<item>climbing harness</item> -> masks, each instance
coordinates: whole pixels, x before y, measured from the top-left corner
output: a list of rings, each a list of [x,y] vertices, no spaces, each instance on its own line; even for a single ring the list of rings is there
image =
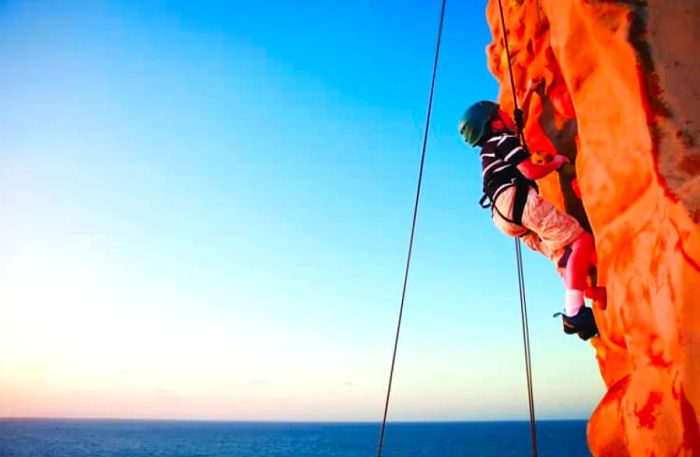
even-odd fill
[[[534,399],[532,383],[532,375],[531,358],[529,338],[529,330],[525,292],[524,274],[523,269],[521,247],[519,238],[515,238],[516,264],[518,275],[521,311],[521,321],[522,327],[528,398],[532,452],[533,457],[537,457],[538,453],[537,446],[536,426],[534,404]],[[504,43],[508,65],[511,87],[514,103],[514,117],[522,145],[527,148],[524,136],[523,129],[524,124],[523,113],[519,108],[516,93],[511,59],[510,54],[504,13],[502,4],[502,0],[498,0]]]
[[[483,194],[479,201],[479,205],[484,209],[491,208],[493,214],[494,210],[501,218],[510,223],[521,227],[525,230],[518,236],[521,237],[530,232],[530,230],[523,226],[522,219],[530,188],[538,189],[537,184],[523,176],[514,177],[515,187],[515,193],[512,212],[512,218],[505,215],[500,211],[486,190],[487,185],[484,185]]]
[[[428,135],[432,111],[433,99],[444,20],[446,3],[446,0],[442,0],[441,10],[436,42],[436,46],[429,95],[425,126],[422,143],[421,157],[418,175],[418,179],[410,233],[408,250],[403,282],[399,313],[397,323],[389,378],[386,396],[383,416],[378,445],[377,457],[382,457],[383,444],[386,426],[388,410],[398,345],[408,279],[419,203],[427,146]]]

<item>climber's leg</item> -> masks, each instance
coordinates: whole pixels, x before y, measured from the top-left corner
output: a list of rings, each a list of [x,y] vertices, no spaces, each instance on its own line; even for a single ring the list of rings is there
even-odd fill
[[[563,266],[563,277],[566,289],[565,310],[562,316],[564,332],[569,334],[577,333],[582,339],[586,340],[598,333],[597,327],[592,309],[585,307],[584,298],[584,292],[593,288],[587,288],[587,278],[595,252],[594,238],[587,232],[583,232],[567,249],[568,254]]]
[[[531,189],[528,195],[522,218],[523,226],[535,234],[539,242],[537,249],[557,264],[566,252],[566,248],[576,241],[584,231],[576,219],[569,215],[560,211],[550,203],[542,198],[535,190]]]
[[[597,330],[592,310],[584,306],[584,292],[587,287],[587,277],[595,250],[593,237],[583,229],[573,217],[560,211],[533,191],[528,197],[523,217],[523,225],[537,235],[540,241],[539,246],[540,251],[555,262],[561,270],[566,290],[565,295],[565,309],[563,316],[564,332],[569,333],[578,333],[581,338],[587,339],[596,334]]]
[[[583,231],[575,241],[570,245],[571,251],[564,272],[564,280],[567,288],[580,290],[583,291],[587,285],[587,278],[590,267],[593,262],[593,258],[595,251],[594,239],[590,233]]]
[[[592,263],[592,257],[595,250],[593,237],[587,232],[583,231],[575,241],[570,246],[571,251],[565,267],[563,277],[566,290],[565,310],[565,314],[570,317],[578,314],[580,308],[584,306],[584,292],[587,287],[587,278],[590,267]]]

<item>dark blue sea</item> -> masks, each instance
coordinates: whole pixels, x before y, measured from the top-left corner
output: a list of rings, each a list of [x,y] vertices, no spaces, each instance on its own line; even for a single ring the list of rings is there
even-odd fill
[[[283,457],[372,457],[376,455],[380,424],[213,422],[11,419],[0,419],[0,457]],[[529,422],[452,422],[448,423],[392,423],[387,426],[383,457],[499,457],[532,455]],[[539,457],[577,457],[590,456],[586,445],[584,421],[544,421],[537,424]]]

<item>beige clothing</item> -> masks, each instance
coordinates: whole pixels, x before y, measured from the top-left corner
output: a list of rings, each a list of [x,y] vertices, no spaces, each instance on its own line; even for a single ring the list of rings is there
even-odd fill
[[[498,210],[493,212],[493,222],[505,234],[511,236],[520,236],[528,230],[531,231],[521,237],[522,241],[532,249],[541,253],[557,263],[564,253],[564,248],[573,242],[583,233],[583,229],[575,218],[560,211],[550,203],[545,200],[531,187],[523,213],[522,220],[524,228],[507,221],[499,215],[499,211],[505,216],[512,219],[512,211],[516,188],[512,187],[505,190],[499,195],[495,204]]]

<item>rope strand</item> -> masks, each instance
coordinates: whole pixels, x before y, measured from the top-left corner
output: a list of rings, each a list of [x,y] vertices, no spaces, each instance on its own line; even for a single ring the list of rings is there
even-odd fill
[[[530,422],[530,431],[533,457],[537,457],[538,453],[537,446],[536,426],[535,419],[534,398],[532,380],[531,355],[529,339],[529,327],[525,294],[525,289],[524,274],[522,260],[521,245],[519,239],[515,239],[516,262],[518,275],[521,309],[521,318],[523,333],[523,340],[527,385]]]
[[[516,265],[518,276],[520,300],[521,318],[527,386],[532,452],[533,457],[537,457],[538,453],[537,445],[536,426],[532,378],[531,357],[529,337],[529,329],[525,291],[524,275],[520,240],[515,237]],[[502,0],[498,0],[502,29],[510,79],[510,82],[514,104],[514,116],[518,129],[518,134],[523,145],[526,146],[523,130],[523,115],[518,105],[514,78],[507,34],[506,29],[505,17],[502,4]]]
[[[446,0],[442,0],[441,10],[436,42],[436,46],[430,87],[425,126],[422,143],[422,147],[417,186],[410,233],[408,250],[403,282],[400,305],[392,356],[391,365],[381,428],[378,445],[377,457],[382,457],[383,446],[392,384],[397,352],[401,325],[410,267],[413,245],[416,224],[421,191],[423,174],[432,109],[434,92],[442,34],[445,12]]]

